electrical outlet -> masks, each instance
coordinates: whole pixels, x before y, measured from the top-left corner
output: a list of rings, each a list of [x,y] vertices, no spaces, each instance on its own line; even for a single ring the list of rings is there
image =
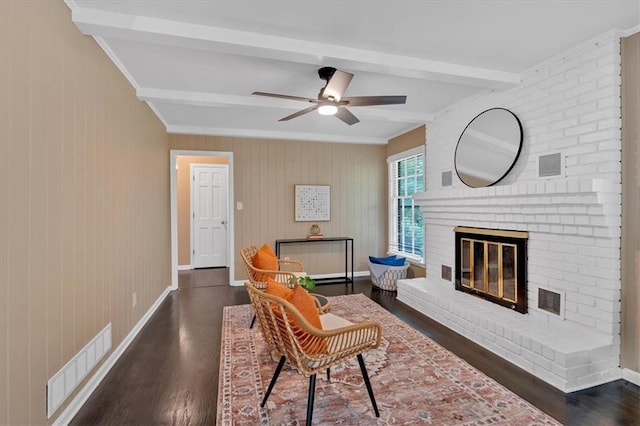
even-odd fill
[[[288,257],[284,257],[284,261],[285,260],[287,261],[291,259]]]
[[[135,308],[137,304],[137,293],[135,292],[133,292],[132,299],[132,304],[133,308]]]

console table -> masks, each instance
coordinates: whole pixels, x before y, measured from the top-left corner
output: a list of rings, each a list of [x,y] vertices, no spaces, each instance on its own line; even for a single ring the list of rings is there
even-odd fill
[[[353,283],[354,275],[353,269],[354,259],[353,238],[349,237],[325,237],[321,239],[309,239],[305,238],[297,239],[280,239],[275,241],[275,246],[276,256],[280,258],[280,246],[284,244],[316,244],[330,242],[344,242],[344,264],[345,268],[343,277],[334,277],[313,279],[317,284],[343,282],[346,284]],[[349,252],[351,257],[351,265],[350,278],[349,275],[349,261],[348,263]]]

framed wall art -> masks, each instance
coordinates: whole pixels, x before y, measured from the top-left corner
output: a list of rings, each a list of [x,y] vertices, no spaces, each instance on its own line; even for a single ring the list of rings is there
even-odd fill
[[[330,221],[330,185],[295,185],[295,221]]]

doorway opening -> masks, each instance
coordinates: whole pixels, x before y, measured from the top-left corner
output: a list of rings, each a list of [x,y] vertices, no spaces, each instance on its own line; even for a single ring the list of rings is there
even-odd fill
[[[170,175],[171,231],[171,287],[177,290],[179,282],[178,275],[178,270],[190,270],[194,268],[192,242],[193,238],[192,221],[194,213],[192,209],[192,188],[193,178],[191,164],[213,164],[224,165],[227,171],[225,188],[226,192],[226,204],[221,211],[219,205],[217,214],[225,217],[223,226],[226,233],[226,241],[223,247],[216,247],[217,251],[224,251],[225,260],[218,259],[219,266],[228,271],[227,282],[231,282],[234,275],[234,222],[232,205],[234,201],[233,186],[233,153],[229,152],[185,150],[170,150]]]

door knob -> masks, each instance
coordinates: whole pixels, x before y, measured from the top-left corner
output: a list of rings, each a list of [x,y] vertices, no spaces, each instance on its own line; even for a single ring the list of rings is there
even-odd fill
[[[221,222],[222,225],[225,225],[226,223],[225,219],[224,221],[223,219]]]

